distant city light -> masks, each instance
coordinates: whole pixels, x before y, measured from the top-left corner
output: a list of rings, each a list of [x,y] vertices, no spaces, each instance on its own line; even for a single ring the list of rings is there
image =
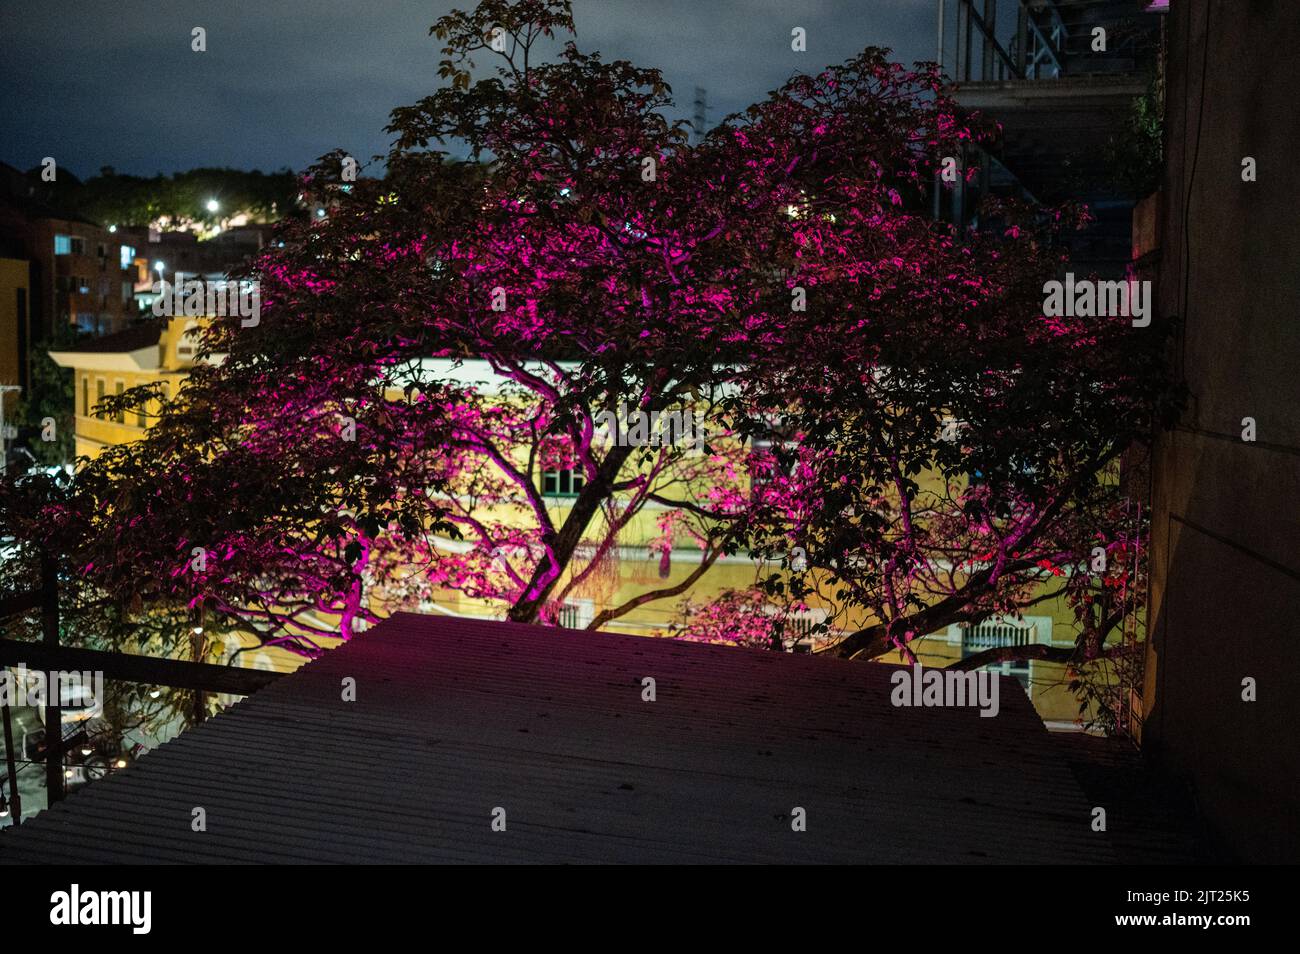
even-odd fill
[[[111,234],[116,233],[117,229],[117,225],[110,225],[108,230]]]
[[[214,213],[219,210],[219,202],[215,199],[209,199],[206,205],[207,210]]]

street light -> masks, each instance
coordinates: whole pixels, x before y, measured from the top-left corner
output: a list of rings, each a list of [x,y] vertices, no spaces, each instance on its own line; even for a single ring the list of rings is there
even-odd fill
[[[219,202],[214,198],[207,200],[206,207],[210,213],[216,213],[219,209]]]

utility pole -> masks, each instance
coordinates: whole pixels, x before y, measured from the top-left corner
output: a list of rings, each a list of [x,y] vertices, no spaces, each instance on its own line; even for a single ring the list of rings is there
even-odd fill
[[[204,637],[206,616],[204,604],[200,603],[197,616],[197,623],[192,627],[191,636],[191,657],[194,662],[201,663],[204,655]],[[204,692],[200,689],[196,689],[192,698],[191,725],[201,724],[206,719],[206,704]]]
[[[707,111],[707,90],[698,86],[694,89],[694,114],[692,123],[695,142],[698,144],[704,137]]]
[[[947,0],[938,0],[937,13],[937,49],[936,60],[941,72],[943,68],[944,54],[945,8]]]

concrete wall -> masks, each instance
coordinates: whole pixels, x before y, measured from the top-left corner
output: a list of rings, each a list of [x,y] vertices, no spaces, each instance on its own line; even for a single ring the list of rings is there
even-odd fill
[[[1160,438],[1153,463],[1152,636],[1148,649],[1142,746],[1153,759],[1190,781],[1219,848],[1244,862],[1300,861],[1300,559],[1300,214],[1295,187],[1295,152],[1300,146],[1300,116],[1294,88],[1300,25],[1292,0],[1175,0],[1167,23],[1166,174],[1160,207],[1159,310],[1164,319],[1185,322],[1170,358],[1185,376],[1192,400],[1178,429]],[[1242,159],[1257,161],[1258,181],[1242,182]],[[1258,702],[1243,702],[1243,678],[1257,681]],[[1243,417],[1256,421],[1256,441],[1243,441]]]

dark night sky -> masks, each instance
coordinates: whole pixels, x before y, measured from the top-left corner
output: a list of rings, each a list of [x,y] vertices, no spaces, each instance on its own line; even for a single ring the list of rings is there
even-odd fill
[[[105,164],[125,173],[147,175],[204,166],[269,169],[302,166],[336,146],[366,160],[389,145],[383,130],[391,107],[412,103],[438,85],[439,44],[427,28],[449,8],[473,6],[469,0],[0,0],[0,159],[25,170],[49,155],[78,176],[89,176]],[[687,117],[696,84],[708,88],[710,123],[754,101],[798,69],[809,73],[871,44],[891,47],[902,62],[933,57],[936,0],[574,0],[580,48],[662,69]],[[796,25],[808,30],[808,53],[791,52],[789,31]],[[197,25],[207,29],[207,53],[191,52],[190,30]]]

